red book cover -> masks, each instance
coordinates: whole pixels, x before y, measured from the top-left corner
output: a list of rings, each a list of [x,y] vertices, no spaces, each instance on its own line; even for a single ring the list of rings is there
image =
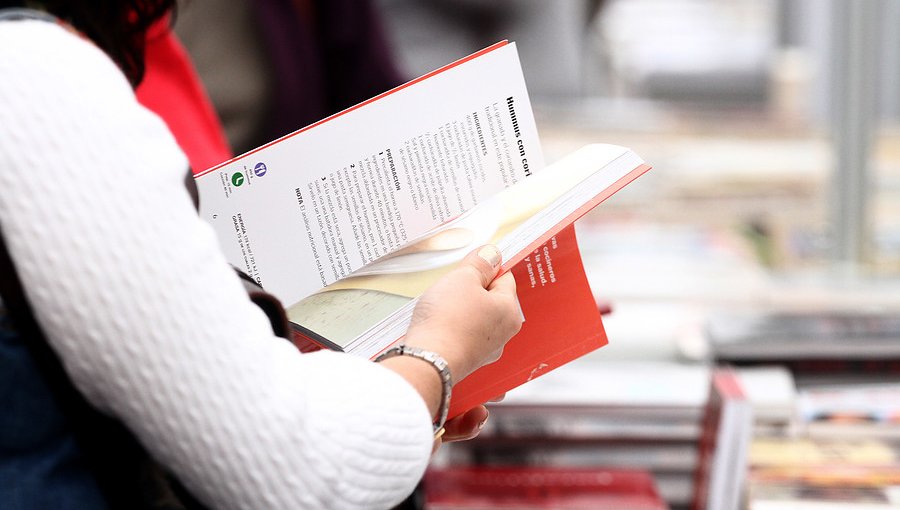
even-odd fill
[[[518,297],[525,319],[522,329],[505,347],[501,359],[476,371],[454,387],[450,415],[454,416],[552,370],[608,343],[600,315],[584,272],[575,235],[574,226],[570,225],[528,255],[511,269],[516,280]]]
[[[577,510],[615,509],[620,510],[665,510],[669,508],[659,495],[652,475],[644,470],[595,468],[503,467],[449,467],[429,470],[424,478],[425,498],[425,509],[430,510],[470,510],[487,508]]]

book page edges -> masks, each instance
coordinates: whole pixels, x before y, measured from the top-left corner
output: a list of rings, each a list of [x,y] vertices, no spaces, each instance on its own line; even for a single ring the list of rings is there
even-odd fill
[[[643,163],[638,166],[616,181],[613,185],[608,187],[535,239],[522,250],[502,263],[500,274],[507,272],[520,262],[529,254],[558,233],[564,228],[570,225],[630,183],[651,169],[650,165]]]
[[[595,196],[583,204],[552,227],[535,238],[523,249],[502,263],[499,275],[508,272],[530,254],[588,212],[610,197],[632,181],[652,168],[645,163],[641,163]],[[596,144],[592,146],[586,146],[579,151],[595,149],[596,155],[600,156],[604,152],[620,149],[621,153],[598,168],[593,173],[599,172],[603,168],[612,163],[618,158],[628,154],[630,150],[626,148],[604,144]],[[368,332],[373,333],[379,329],[384,330],[386,322],[391,320],[396,313],[386,317]],[[364,334],[348,343],[346,351],[356,350],[360,346],[359,339],[370,335]],[[389,345],[395,344],[396,338],[386,342],[373,350],[372,356],[376,355]],[[306,336],[315,343],[320,335],[316,334],[312,337]],[[326,347],[333,348],[334,344],[329,341]],[[546,170],[552,173],[552,165]],[[362,343],[368,346],[368,341]]]

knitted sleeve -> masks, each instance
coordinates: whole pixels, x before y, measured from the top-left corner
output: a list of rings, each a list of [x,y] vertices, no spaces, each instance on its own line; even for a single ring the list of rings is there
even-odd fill
[[[412,490],[427,465],[431,444],[430,418],[422,399],[402,378],[376,364],[344,354],[328,352],[303,355],[273,334],[265,317],[248,299],[220,252],[212,230],[197,217],[182,181],[188,164],[162,121],[137,103],[125,78],[99,48],[60,27],[40,21],[0,22],[0,210],[4,238],[38,320],[78,389],[97,407],[120,418],[161,462],[169,466],[196,495],[214,508],[376,508],[393,506]]]

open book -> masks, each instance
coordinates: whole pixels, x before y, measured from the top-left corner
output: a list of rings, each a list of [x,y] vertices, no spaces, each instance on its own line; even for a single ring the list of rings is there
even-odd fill
[[[301,341],[372,358],[400,339],[406,331],[418,296],[469,252],[486,243],[498,245],[505,260],[501,271],[513,271],[525,322],[522,330],[508,345],[501,360],[479,370],[454,388],[451,416],[607,343],[600,317],[583,272],[572,222],[650,168],[627,148],[609,145],[590,145],[546,168],[514,43],[499,43],[195,176],[201,197],[201,213],[214,227],[227,258],[282,301]]]

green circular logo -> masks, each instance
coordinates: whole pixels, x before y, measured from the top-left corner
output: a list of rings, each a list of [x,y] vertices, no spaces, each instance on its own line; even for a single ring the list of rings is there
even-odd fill
[[[244,182],[245,178],[243,174],[241,173],[236,173],[232,175],[231,180],[232,184],[237,187],[241,186]]]

